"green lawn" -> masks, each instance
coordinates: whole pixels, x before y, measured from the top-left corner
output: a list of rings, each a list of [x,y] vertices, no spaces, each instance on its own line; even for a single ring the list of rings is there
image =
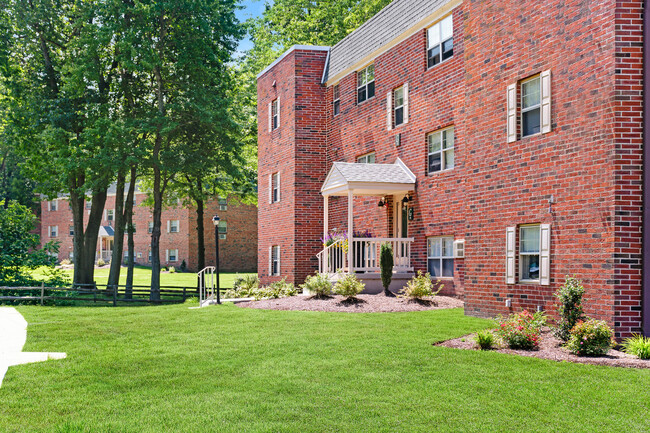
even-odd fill
[[[66,360],[10,367],[0,392],[0,432],[432,432],[646,432],[650,430],[650,371],[568,364],[502,354],[457,350],[432,346],[433,342],[459,336],[488,326],[488,321],[464,316],[460,310],[383,314],[365,314],[267,311],[243,309],[228,305],[188,310],[189,304],[135,308],[85,307],[18,307],[29,323],[26,351],[66,351]]]
[[[196,287],[197,281],[196,273],[188,272],[184,273],[178,272],[173,273],[163,272],[161,275],[161,286],[167,286],[190,287]],[[138,285],[149,286],[151,279],[151,270],[149,267],[137,266],[134,269],[134,285]],[[99,268],[95,268],[95,281],[100,285],[108,283],[109,266]],[[226,288],[231,288],[238,273],[220,273],[220,286]],[[123,267],[120,276],[120,284],[125,284],[126,278],[126,267]],[[41,279],[45,277],[41,269],[38,269],[32,273],[37,278]],[[65,271],[72,280],[73,269],[66,269]],[[244,272],[239,275],[247,275]]]

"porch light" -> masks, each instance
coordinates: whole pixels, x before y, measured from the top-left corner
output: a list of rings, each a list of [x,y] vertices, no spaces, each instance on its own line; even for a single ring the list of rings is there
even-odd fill
[[[405,195],[401,202],[405,204],[411,201],[410,195],[409,194]]]
[[[384,197],[382,197],[378,203],[378,207],[384,207],[385,205]]]

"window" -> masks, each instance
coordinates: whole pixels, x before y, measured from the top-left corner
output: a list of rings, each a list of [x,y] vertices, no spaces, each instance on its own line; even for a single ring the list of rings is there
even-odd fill
[[[49,226],[49,233],[52,238],[58,237],[58,226]]]
[[[90,210],[92,205],[93,204],[89,201],[86,201],[85,204],[85,209]]]
[[[428,238],[428,271],[432,277],[438,278],[453,277],[454,263],[453,253],[454,237],[436,237],[434,238]]]
[[[169,230],[167,230],[171,233],[178,233],[179,231],[179,220],[170,220],[169,223]]]
[[[333,115],[336,116],[341,113],[340,112],[340,89],[338,84],[333,86]]]
[[[220,233],[219,235],[219,239],[221,240],[225,240],[227,238],[227,234],[225,233]]]
[[[222,234],[228,233],[227,232],[227,222],[222,220],[220,220],[218,226],[218,232]]]
[[[454,166],[454,144],[455,140],[453,127],[431,133],[427,136],[428,144],[428,173],[432,173],[453,168]]]
[[[142,258],[142,253],[140,252],[137,253],[137,258]]]
[[[523,137],[540,133],[541,121],[541,80],[539,76],[521,82],[521,117],[522,137]]]
[[[74,226],[72,225],[70,226],[69,227],[69,236],[74,236]]]
[[[112,209],[108,209],[106,212],[106,220],[110,222],[111,221],[113,221],[114,217],[114,210]]]
[[[357,102],[360,103],[369,99],[375,96],[374,64],[369,66],[362,70],[357,73]]]
[[[358,157],[357,159],[357,163],[374,164],[375,162],[375,152],[372,152]]]
[[[74,259],[74,252],[72,251],[70,252],[69,253],[69,259],[72,260]]]
[[[152,253],[150,250],[148,253],[148,262],[152,262]]]
[[[427,30],[427,40],[428,44],[427,53],[427,61],[428,69],[452,57],[453,55],[453,17],[450,15]]]
[[[275,203],[280,201],[280,189],[279,191],[280,183],[280,176],[279,171],[278,173],[274,173],[272,176],[271,187],[271,203]]]
[[[225,198],[219,198],[218,201],[219,206],[219,210],[224,211],[228,210],[227,209],[227,199]]]
[[[540,225],[520,226],[519,258],[520,264],[520,281],[539,281],[540,277]]]
[[[167,261],[169,262],[173,262],[177,261],[178,255],[178,250],[176,249],[170,249],[168,250],[167,251]]]
[[[148,226],[147,233],[151,234],[153,231],[154,223],[152,222],[148,222]]]
[[[272,246],[271,249],[271,258],[270,275],[273,276],[279,276],[280,274],[280,247],[278,246]]]
[[[271,114],[272,130],[278,129],[279,125],[279,101],[280,100],[276,99],[271,103]]]
[[[404,123],[404,86],[394,90],[394,123],[396,127]]]
[[[52,211],[57,211],[58,208],[58,204],[57,200],[53,200],[49,202],[49,210]]]
[[[124,258],[127,259],[128,257],[128,249],[124,251]]]

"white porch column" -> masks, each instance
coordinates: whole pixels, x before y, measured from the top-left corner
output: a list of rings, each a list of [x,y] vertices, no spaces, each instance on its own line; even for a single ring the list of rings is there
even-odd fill
[[[100,257],[103,261],[103,238],[101,235],[99,238],[100,250],[100,254],[99,259]]]
[[[326,239],[329,231],[328,222],[329,209],[328,208],[328,196],[324,194],[323,198],[324,202],[323,203],[324,208],[323,231],[323,239]],[[329,251],[324,251],[324,254],[322,256],[322,269],[324,273],[329,273]]]
[[[353,193],[350,189],[348,192],[348,269],[349,273],[353,273],[353,220],[353,200],[354,198]]]

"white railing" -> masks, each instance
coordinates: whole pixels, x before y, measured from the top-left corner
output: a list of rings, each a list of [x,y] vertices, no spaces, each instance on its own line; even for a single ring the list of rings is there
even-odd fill
[[[379,260],[381,245],[386,242],[391,244],[393,250],[394,264],[394,272],[412,272],[413,268],[411,265],[411,245],[414,240],[413,238],[352,238],[352,261],[351,272],[380,272],[380,266]],[[344,247],[345,241],[340,240],[335,243],[330,245],[317,254],[320,273],[332,274],[339,271],[348,272],[348,253]]]
[[[209,266],[200,271],[197,275],[199,284],[199,306],[203,306],[204,302],[210,300],[214,299],[216,292],[215,290],[216,286],[216,277],[215,270],[217,269],[213,266]]]
[[[347,271],[347,253],[344,248],[345,240],[339,240],[328,246],[317,254],[319,265],[319,273],[323,273],[330,274],[341,270]]]

